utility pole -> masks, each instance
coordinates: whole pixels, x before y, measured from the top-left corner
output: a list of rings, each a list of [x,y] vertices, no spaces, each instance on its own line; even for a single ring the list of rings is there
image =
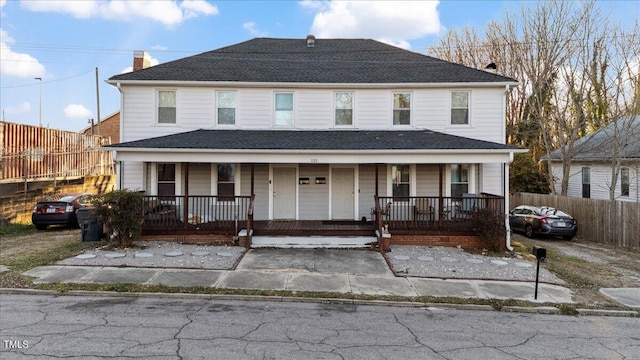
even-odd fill
[[[101,121],[100,110],[99,89],[99,82],[98,67],[95,68],[96,86],[96,92],[97,112],[98,133],[98,135],[102,136],[101,135]]]
[[[38,80],[39,80],[40,84],[39,85],[39,127],[42,127],[42,78],[40,77],[36,77],[33,79]]]

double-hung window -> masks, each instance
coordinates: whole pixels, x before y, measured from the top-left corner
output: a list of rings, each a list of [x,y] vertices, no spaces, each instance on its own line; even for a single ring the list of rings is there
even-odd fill
[[[392,192],[394,199],[398,200],[407,199],[410,194],[410,165],[406,164],[400,165],[392,165],[391,169],[392,185],[393,188]]]
[[[451,125],[469,125],[469,91],[456,91],[451,93]]]
[[[235,194],[235,165],[233,164],[223,163],[225,164],[217,164],[217,195],[219,200],[224,201],[233,201]]]
[[[348,126],[353,125],[353,92],[339,92],[335,94],[335,126]]]
[[[591,181],[591,169],[588,167],[582,167],[582,197],[585,198],[590,198],[591,193],[590,189]]]
[[[158,163],[157,166],[157,179],[158,195],[159,197],[166,196],[175,196],[176,172],[175,164],[168,164]]]
[[[462,198],[463,193],[469,193],[469,164],[451,164],[451,194],[452,198]]]
[[[411,93],[393,93],[393,125],[411,125]]]
[[[627,197],[629,196],[630,186],[629,172],[629,168],[623,167],[625,168],[621,168],[620,176],[621,186],[621,196]]]
[[[294,122],[293,111],[293,93],[275,93],[275,126],[293,126]]]
[[[176,90],[162,90],[158,92],[158,124],[176,124]]]
[[[236,119],[236,91],[218,91],[216,96],[217,98],[217,121],[218,125],[235,125]]]

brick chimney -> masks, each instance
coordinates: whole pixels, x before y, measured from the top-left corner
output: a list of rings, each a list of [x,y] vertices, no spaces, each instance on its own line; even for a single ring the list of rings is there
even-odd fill
[[[136,50],[134,53],[133,67],[133,71],[144,69],[150,66],[150,61],[151,59],[149,54],[145,51]]]

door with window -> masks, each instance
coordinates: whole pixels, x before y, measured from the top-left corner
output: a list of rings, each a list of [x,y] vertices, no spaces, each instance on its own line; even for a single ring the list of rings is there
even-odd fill
[[[353,220],[355,207],[354,203],[355,199],[354,186],[354,168],[332,168],[331,188],[332,218],[334,220]]]
[[[273,216],[274,220],[295,219],[296,217],[296,167],[273,167]]]

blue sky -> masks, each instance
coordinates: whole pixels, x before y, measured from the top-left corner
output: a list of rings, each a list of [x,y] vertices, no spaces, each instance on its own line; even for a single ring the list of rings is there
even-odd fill
[[[130,70],[134,50],[146,50],[157,64],[230,45],[257,37],[302,38],[311,33],[320,38],[373,38],[424,54],[429,46],[437,44],[439,37],[449,29],[470,26],[482,32],[488,22],[501,19],[506,11],[518,9],[523,3],[510,1],[420,1],[412,2],[390,1],[213,1],[195,0],[173,1],[102,1],[0,0],[1,47],[0,52],[0,106],[4,121],[38,125],[40,104],[42,108],[42,125],[54,128],[77,131],[87,126],[88,119],[97,117],[95,68],[99,72],[100,114],[103,118],[119,110],[119,92],[103,81],[112,76]],[[640,1],[600,1],[600,5],[606,11],[611,11],[611,18],[626,21],[640,18]]]

